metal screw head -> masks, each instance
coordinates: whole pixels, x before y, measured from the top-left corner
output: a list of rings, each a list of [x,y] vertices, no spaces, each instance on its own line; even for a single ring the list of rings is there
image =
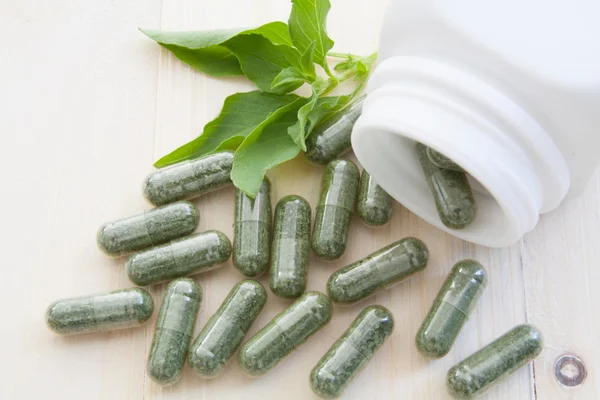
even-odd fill
[[[557,380],[563,385],[569,387],[573,387],[581,385],[587,377],[587,372],[586,367],[582,360],[576,356],[572,355],[563,355],[558,358],[555,364],[554,370]]]

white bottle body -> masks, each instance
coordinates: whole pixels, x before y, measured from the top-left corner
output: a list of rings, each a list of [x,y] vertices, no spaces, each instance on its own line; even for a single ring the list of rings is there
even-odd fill
[[[556,208],[568,194],[579,193],[592,176],[600,158],[600,29],[597,18],[600,13],[600,2],[593,0],[575,0],[571,2],[534,0],[526,2],[511,0],[481,2],[476,0],[391,0],[381,36],[380,62],[368,86],[368,98],[353,133],[352,144],[358,159],[380,185],[401,203],[431,223],[461,238],[489,246],[511,245],[535,226],[540,214]],[[476,223],[464,230],[451,230],[443,226],[436,213],[431,196],[412,152],[413,141],[419,141],[445,154],[460,164],[471,174],[480,210]]]

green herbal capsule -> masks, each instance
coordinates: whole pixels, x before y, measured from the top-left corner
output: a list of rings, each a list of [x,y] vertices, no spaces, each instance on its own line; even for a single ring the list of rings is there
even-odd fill
[[[324,165],[340,157],[351,149],[351,135],[353,127],[355,123],[361,114],[364,98],[364,96],[346,109],[342,110],[338,114],[322,124],[317,126],[306,141],[307,150],[305,154],[306,159],[312,163]]]
[[[147,372],[153,380],[162,385],[168,385],[176,383],[180,378],[190,343],[202,296],[202,290],[193,280],[186,278],[181,278],[171,282],[166,289],[158,316],[153,339],[147,363]]]
[[[426,151],[429,159],[433,164],[440,168],[453,170],[455,171],[464,172],[463,168],[452,160],[441,153],[436,151],[431,148],[427,147]]]
[[[245,277],[256,277],[262,274],[267,270],[269,263],[272,215],[270,191],[270,181],[265,178],[255,199],[250,199],[241,189],[236,189],[235,208],[233,264]]]
[[[154,308],[152,297],[145,290],[137,288],[134,288],[87,296],[59,300],[50,305],[46,314],[46,321],[49,328],[57,334],[65,335],[96,332],[104,332],[143,325],[151,316]]]
[[[505,377],[522,367],[535,358],[541,352],[543,345],[543,339],[541,334],[534,326],[525,324],[516,327],[450,369],[447,376],[447,383],[449,391],[457,399],[470,399],[482,393]]]
[[[388,223],[392,217],[393,205],[393,198],[375,182],[369,173],[364,169],[361,174],[357,207],[357,213],[362,222],[369,226],[382,226]]]
[[[280,297],[287,298],[297,298],[306,290],[310,245],[310,232],[311,210],[309,203],[300,196],[291,195],[283,198],[278,202],[275,211],[274,234],[272,249],[269,286],[273,293]]]
[[[233,152],[225,151],[212,154],[198,159],[185,161],[156,171],[148,176],[144,182],[143,193],[147,200],[156,205],[166,204],[179,200],[191,199],[231,184],[230,174],[233,162]]]
[[[208,271],[219,267],[228,260],[231,254],[231,245],[229,240],[222,232],[213,230],[172,241],[168,244],[163,245],[132,255],[126,263],[126,269],[130,280],[136,284],[142,286],[159,283],[184,276]]]
[[[416,347],[424,356],[432,358],[440,358],[446,355],[455,341],[476,304],[476,303],[487,284],[487,278],[485,270],[476,260],[464,260],[455,264],[440,291],[416,336]]]
[[[312,389],[314,393],[324,398],[334,398],[338,397],[367,364],[393,331],[394,323],[391,312],[384,307],[376,305],[364,309],[340,338],[336,341],[325,355],[312,370],[310,378]]]
[[[296,302],[279,314],[268,324],[245,343],[240,350],[238,356],[239,365],[249,376],[261,376],[273,368],[288,355],[303,344],[307,339],[323,327],[332,318],[333,306],[327,295],[317,292],[305,292]]]
[[[165,206],[156,208],[134,216],[104,224],[99,230],[97,236],[98,246],[106,253],[113,256],[117,256],[140,250],[166,242],[170,240],[190,234],[196,229],[200,220],[199,210],[190,202],[179,202]]]
[[[334,303],[348,304],[355,303],[404,280],[413,274],[425,268],[428,260],[428,250],[425,244],[417,238],[409,237],[393,243],[374,253],[335,272],[329,279],[327,283],[328,295]]]
[[[426,148],[423,144],[417,143],[416,148],[416,152],[427,182],[432,192],[439,216],[443,224],[449,228],[454,229],[464,229],[473,223],[477,214],[477,207],[472,190],[468,181],[465,173],[437,167],[432,163],[427,155]]]
[[[322,177],[320,198],[317,206],[312,238],[312,248],[319,257],[328,260],[334,260],[340,258],[346,250],[350,229],[350,225],[356,202],[359,182],[359,170],[353,162],[345,160],[337,160],[329,163],[325,169]]]
[[[200,376],[206,378],[214,377],[220,374],[229,360],[240,345],[244,337],[263,308],[267,299],[266,291],[260,283],[252,280],[243,280],[234,287],[217,311],[209,320],[192,345],[189,352],[188,363],[193,370]]]

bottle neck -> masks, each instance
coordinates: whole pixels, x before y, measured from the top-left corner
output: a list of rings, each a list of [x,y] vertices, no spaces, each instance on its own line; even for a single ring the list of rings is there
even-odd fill
[[[433,60],[413,57],[394,57],[384,61],[377,69],[369,83],[368,96],[361,116],[354,128],[352,143],[357,158],[379,184],[403,205],[432,224],[454,235],[475,243],[496,247],[510,245],[536,226],[540,214],[558,206],[569,188],[569,173],[563,158],[548,134],[518,105],[500,92],[484,82],[451,66]],[[414,153],[415,140],[436,150],[460,164],[473,179],[472,184],[479,210],[477,220],[465,230],[452,230],[444,226],[439,219],[432,196]]]

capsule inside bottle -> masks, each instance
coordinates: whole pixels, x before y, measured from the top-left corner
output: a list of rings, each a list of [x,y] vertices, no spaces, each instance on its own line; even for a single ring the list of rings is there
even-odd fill
[[[432,163],[427,153],[427,147],[417,142],[415,149],[419,161],[435,202],[439,217],[444,225],[452,229],[463,229],[468,227],[474,222],[477,215],[477,205],[472,190],[465,173],[448,169],[440,168]]]
[[[393,205],[393,199],[382,187],[378,185],[367,171],[363,170],[361,174],[358,199],[357,204],[357,213],[362,222],[368,226],[377,227],[386,225],[392,219]]]

